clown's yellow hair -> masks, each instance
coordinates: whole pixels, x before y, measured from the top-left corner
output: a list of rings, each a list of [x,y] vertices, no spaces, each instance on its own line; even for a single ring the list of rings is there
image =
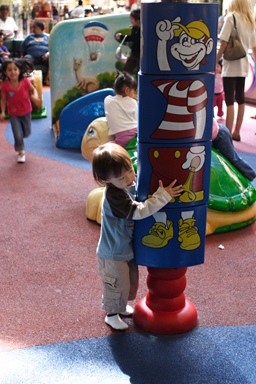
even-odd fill
[[[200,39],[205,36],[210,37],[210,33],[208,28],[204,22],[200,19],[201,20],[193,21],[185,26],[180,23],[173,23],[174,25],[178,25],[180,28],[174,31],[175,35],[175,36],[179,36],[183,30],[189,37],[196,39]]]

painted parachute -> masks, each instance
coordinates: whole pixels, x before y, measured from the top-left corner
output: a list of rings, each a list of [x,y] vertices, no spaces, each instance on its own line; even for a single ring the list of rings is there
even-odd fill
[[[90,56],[90,60],[94,61],[95,60],[97,59],[101,46],[105,39],[107,35],[109,29],[108,28],[104,23],[98,22],[89,22],[84,28],[84,36],[87,43],[89,47]]]

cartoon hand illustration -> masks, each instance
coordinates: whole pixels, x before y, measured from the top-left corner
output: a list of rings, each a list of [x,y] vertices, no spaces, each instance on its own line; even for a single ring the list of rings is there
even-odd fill
[[[167,19],[162,20],[156,24],[156,33],[158,37],[161,41],[167,41],[173,39],[174,35],[174,30],[181,28],[177,25],[173,25],[172,23],[176,22],[180,22],[181,18],[179,17],[178,17],[172,21],[167,20]]]
[[[182,164],[182,168],[184,169],[188,169],[193,172],[197,172],[203,167],[205,160],[205,147],[203,146],[199,146],[195,147],[191,147],[189,151],[187,152],[186,159],[185,163]]]
[[[174,31],[175,29],[179,29],[179,25],[173,25],[174,22],[178,23],[181,19],[182,18],[178,17],[172,21],[170,21],[166,19],[159,21],[156,25],[156,34],[159,40],[158,39],[157,52],[157,59],[158,65],[160,70],[169,71],[171,70],[171,68],[168,61],[167,54],[167,41],[173,39],[174,35]]]
[[[203,166],[205,161],[205,146],[199,146],[197,147],[191,147],[186,156],[186,161],[182,165],[182,169],[189,169],[189,174],[186,181],[183,185],[183,189],[184,193],[179,197],[179,202],[184,203],[192,202],[197,201],[203,200],[204,196],[204,192],[200,191],[194,192],[193,189],[193,182],[194,174],[200,170]]]

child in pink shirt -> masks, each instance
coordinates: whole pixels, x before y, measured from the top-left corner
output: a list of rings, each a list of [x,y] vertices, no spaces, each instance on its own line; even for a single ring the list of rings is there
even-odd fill
[[[216,67],[215,78],[215,84],[214,103],[214,108],[216,105],[218,109],[217,116],[219,117],[223,117],[224,113],[222,108],[223,102],[223,81],[221,73],[222,73],[222,62],[221,60],[217,63]]]
[[[7,102],[7,106],[15,142],[14,147],[17,152],[19,152],[17,162],[22,163],[26,161],[24,146],[24,138],[29,136],[31,132],[31,115],[32,107],[30,99],[36,104],[40,101],[36,90],[28,78],[24,77],[24,74],[31,73],[34,69],[32,62],[24,59],[9,59],[2,64],[3,82],[1,86],[1,111],[0,120],[5,120],[6,100]]]

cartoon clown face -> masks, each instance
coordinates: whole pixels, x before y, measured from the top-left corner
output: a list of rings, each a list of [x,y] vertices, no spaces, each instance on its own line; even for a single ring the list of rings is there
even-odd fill
[[[209,30],[205,23],[201,20],[195,20],[186,25],[186,26],[181,23],[181,17],[177,17],[172,21],[165,19],[158,22],[155,29],[158,38],[157,55],[157,61],[160,70],[171,70],[170,63],[168,62],[167,51],[167,42],[178,36],[178,41],[172,45],[170,51],[172,56],[179,61],[181,61],[184,67],[189,70],[199,70],[200,63],[205,64],[206,62],[205,58],[213,51],[213,40],[210,36]]]
[[[179,23],[175,24],[180,26],[179,30],[175,30],[175,35],[178,36],[179,34],[179,41],[171,46],[171,53],[174,58],[182,62],[183,66],[189,70],[198,69],[201,62],[203,62],[205,57],[210,54],[213,48],[213,40],[210,36],[209,30],[205,24],[201,20],[197,21],[194,21],[185,26]]]

